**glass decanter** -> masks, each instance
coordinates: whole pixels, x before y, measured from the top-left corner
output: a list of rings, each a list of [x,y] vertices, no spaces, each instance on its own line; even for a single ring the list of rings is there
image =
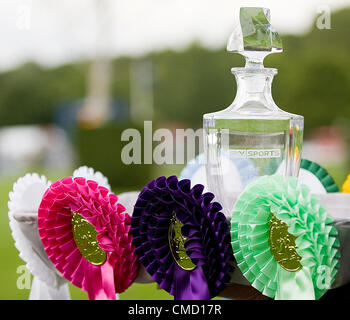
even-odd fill
[[[241,53],[246,59],[246,64],[244,68],[233,68],[232,72],[235,76],[237,83],[237,94],[232,104],[224,110],[204,115],[204,146],[208,187],[216,196],[218,201],[223,205],[223,210],[226,216],[230,216],[234,205],[234,200],[247,184],[260,176],[271,175],[277,172],[286,176],[298,176],[302,149],[304,117],[282,111],[274,102],[271,92],[271,86],[274,75],[277,74],[277,70],[272,68],[264,68],[263,61],[265,56],[271,53],[283,51],[280,37],[270,24],[269,9],[245,7],[240,9],[240,19],[228,43],[228,51]]]

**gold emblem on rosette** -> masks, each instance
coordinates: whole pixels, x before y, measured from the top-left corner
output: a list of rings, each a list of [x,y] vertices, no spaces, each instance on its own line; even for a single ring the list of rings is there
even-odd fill
[[[275,215],[271,214],[271,218],[269,222],[270,231],[269,232],[269,241],[271,250],[273,255],[276,260],[285,270],[290,271],[297,271],[303,268],[300,262],[301,258],[296,251],[297,247],[295,243],[296,237],[292,235],[288,232],[288,225],[284,222],[278,219]]]
[[[78,213],[72,211],[72,219],[71,221],[74,240],[80,252],[85,259],[89,262],[94,265],[102,265],[106,260],[107,256],[106,252],[101,249],[98,244],[97,237],[97,232],[94,227],[84,218]]]
[[[190,271],[195,270],[196,266],[191,260],[189,256],[187,255],[185,247],[184,247],[186,239],[182,234],[181,229],[183,225],[177,218],[175,212],[174,212],[171,219],[168,233],[168,237],[170,250],[175,261],[181,268],[185,270]]]

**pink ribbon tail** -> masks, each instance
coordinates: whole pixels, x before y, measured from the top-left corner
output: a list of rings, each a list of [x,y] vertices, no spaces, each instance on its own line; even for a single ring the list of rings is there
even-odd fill
[[[116,295],[114,281],[114,268],[110,261],[108,257],[104,264],[99,266],[94,265],[86,261],[85,266],[85,272],[86,278],[85,278],[88,295],[89,300],[116,300]]]

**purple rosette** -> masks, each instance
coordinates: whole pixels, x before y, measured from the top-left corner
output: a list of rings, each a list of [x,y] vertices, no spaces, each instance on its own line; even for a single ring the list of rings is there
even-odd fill
[[[203,193],[204,186],[199,184],[191,188],[191,181],[186,179],[178,181],[176,175],[168,178],[161,177],[148,183],[140,193],[134,208],[131,225],[135,250],[140,260],[152,277],[159,285],[163,289],[173,295],[176,300],[204,300],[213,298],[221,292],[230,278],[230,274],[233,270],[233,256],[230,241],[229,226],[224,215],[220,204],[212,201],[215,196],[211,193]],[[174,254],[173,244],[178,242],[179,238],[172,239],[170,231],[174,222],[174,217],[181,224],[180,235],[184,241],[183,250],[178,251]]]

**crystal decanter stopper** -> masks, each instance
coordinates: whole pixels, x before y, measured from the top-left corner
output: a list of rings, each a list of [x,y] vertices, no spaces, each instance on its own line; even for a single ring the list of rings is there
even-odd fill
[[[228,42],[227,51],[239,53],[244,56],[246,60],[245,68],[235,68],[231,70],[237,80],[237,92],[233,103],[227,108],[221,111],[204,115],[204,145],[208,186],[209,190],[215,194],[222,205],[225,215],[230,216],[234,205],[234,198],[241,192],[245,186],[260,176],[273,174],[278,172],[286,176],[297,176],[299,171],[303,136],[303,117],[283,111],[276,105],[272,97],[271,88],[273,77],[278,73],[276,69],[264,67],[263,60],[268,54],[282,52],[282,43],[280,37],[270,23],[270,9],[245,7],[240,9],[240,19]]]

